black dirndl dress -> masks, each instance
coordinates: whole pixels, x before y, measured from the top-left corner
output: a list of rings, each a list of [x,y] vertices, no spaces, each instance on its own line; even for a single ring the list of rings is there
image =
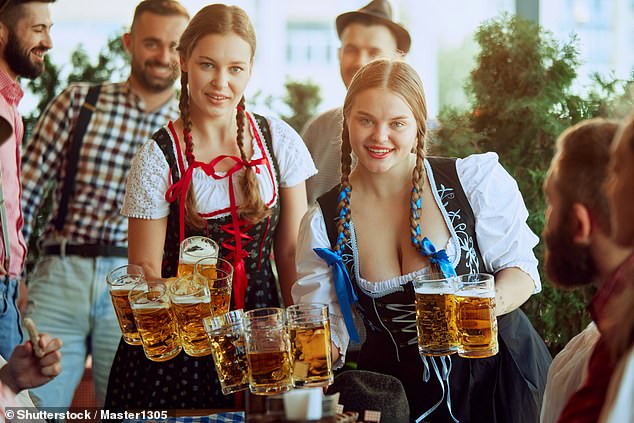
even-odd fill
[[[518,309],[498,318],[499,353],[492,357],[480,359],[464,359],[455,354],[450,356],[451,366],[448,382],[452,414],[460,423],[533,423],[538,422],[548,369],[552,358],[545,344],[522,311]],[[423,420],[427,422],[453,422],[447,404],[445,388],[434,373],[432,359],[440,370],[444,366],[438,357],[426,357],[431,376],[426,383],[424,365],[418,351],[416,325],[415,296],[412,282],[403,285],[401,290],[381,296],[371,294],[360,288],[356,281],[354,255],[349,241],[342,255],[358,297],[357,310],[365,324],[366,336],[358,357],[358,368],[395,376],[403,383],[408,399],[412,421],[437,405],[436,409]],[[457,274],[476,273],[492,273],[483,264],[475,232],[475,216],[458,178],[454,159],[431,157],[428,161],[432,169],[438,195],[449,216],[460,245],[461,258],[456,270]],[[337,199],[339,186],[318,199],[325,221],[329,239],[333,246],[336,240]]]
[[[224,396],[221,391],[212,356],[190,357],[182,351],[175,357],[165,362],[153,362],[145,357],[142,347],[128,345],[121,339],[110,373],[105,408],[112,411],[137,410],[213,409],[234,407],[235,395]],[[270,217],[254,225],[241,225],[243,236],[242,249],[249,254],[243,257],[248,283],[245,295],[245,310],[264,307],[280,307],[280,295],[270,259],[274,235],[279,220],[280,210],[279,200],[272,204]],[[179,233],[180,217],[179,205],[175,202],[170,205],[162,269],[162,277],[173,277],[177,273],[180,239]],[[224,217],[208,219],[207,226],[201,229],[185,228],[185,237],[200,235],[211,238],[221,246],[220,256],[226,258],[235,246],[235,237],[226,229],[234,226],[230,214]],[[166,129],[162,128],[152,136],[165,155],[171,170],[172,182],[178,181],[180,176],[170,137]],[[259,132],[258,138],[264,138],[268,151],[272,152],[270,131],[266,119],[254,114]],[[276,184],[279,188],[279,171],[275,157],[271,153]],[[231,309],[235,309],[233,295]]]

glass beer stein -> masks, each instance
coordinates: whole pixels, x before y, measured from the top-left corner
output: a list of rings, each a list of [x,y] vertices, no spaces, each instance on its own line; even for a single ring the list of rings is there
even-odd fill
[[[493,275],[485,274],[470,274],[458,276],[458,286],[456,292],[456,307],[458,338],[458,354],[463,357],[470,358],[485,358],[497,354],[499,348],[497,320],[495,312],[495,288]]]
[[[128,296],[132,288],[137,284],[144,281],[144,273],[142,267],[134,264],[129,264],[115,268],[109,272],[106,278],[112,302],[122,334],[123,340],[130,345],[141,345],[141,339],[139,335],[130,304]]]
[[[275,394],[291,390],[293,386],[291,374],[290,351],[290,346],[284,318],[284,310],[280,308],[262,308],[245,312],[243,321],[245,333],[249,374],[249,387],[251,393],[265,395]]]
[[[170,303],[165,284],[159,281],[138,284],[130,291],[129,296],[130,303],[141,339],[144,352],[147,358],[153,361],[165,361],[177,355],[182,349],[180,342],[178,329],[175,317],[170,307]]]
[[[171,282],[169,289],[169,293],[171,301],[171,306],[177,321],[180,336],[181,344],[186,354],[195,357],[205,356],[211,354],[211,349],[203,323],[203,319],[211,317],[210,298],[210,293],[205,280],[194,275],[190,274],[182,276]]]
[[[333,382],[331,347],[330,325],[327,305],[309,303],[292,305],[286,309],[287,324],[291,347],[291,361],[294,386],[300,387],[327,386]]]
[[[243,309],[228,312],[215,317],[206,317],[203,321],[211,346],[212,354],[223,394],[228,395],[232,393],[248,389],[249,385],[247,356],[243,326]]]
[[[203,258],[208,258],[209,265],[214,265],[219,253],[219,248],[216,242],[209,238],[201,236],[193,236],[183,240],[180,246],[179,255],[179,263],[177,272],[177,276],[181,276],[194,273],[194,268],[196,263]]]
[[[443,274],[435,273],[416,276],[413,282],[415,293],[416,316],[419,351],[421,355],[432,356],[440,356],[453,354],[457,351],[458,339],[456,323],[455,278],[451,277],[447,278]]]
[[[232,288],[233,268],[232,264],[228,261],[220,258],[213,258],[213,264],[208,264],[212,261],[210,257],[206,257],[196,262],[194,270],[195,275],[205,281],[209,289],[211,302],[211,311],[213,316],[217,316],[228,312],[230,308],[230,304]]]

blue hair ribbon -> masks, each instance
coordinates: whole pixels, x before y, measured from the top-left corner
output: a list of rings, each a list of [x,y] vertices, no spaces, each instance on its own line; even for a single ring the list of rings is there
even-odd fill
[[[327,248],[314,248],[315,253],[327,263],[331,269],[338,300],[345,324],[351,339],[357,342],[361,342],[353,320],[352,311],[352,305],[358,301],[358,299],[354,291],[350,277],[341,256],[336,253],[332,250]]]

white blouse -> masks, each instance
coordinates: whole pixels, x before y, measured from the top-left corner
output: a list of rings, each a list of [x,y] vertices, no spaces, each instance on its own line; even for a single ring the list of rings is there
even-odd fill
[[[255,160],[266,156],[269,166],[262,164],[255,166],[260,170],[256,174],[259,184],[261,196],[265,203],[271,207],[278,201],[279,188],[274,176],[273,155],[278,161],[280,187],[292,187],[304,181],[317,172],[311,157],[300,136],[285,122],[277,118],[267,117],[271,135],[273,152],[269,152],[263,135],[255,120],[250,116],[254,125],[249,125],[253,140],[253,155],[250,160]],[[163,153],[157,143],[151,139],[144,144],[135,157],[127,180],[126,191],[121,213],[128,217],[147,219],[158,219],[168,216],[170,203],[164,197],[170,185],[170,169]],[[192,182],[200,214],[208,214],[228,209],[230,205],[229,188],[229,178],[216,179],[206,174],[202,168],[193,169]],[[234,175],[233,181],[237,204],[242,204],[243,198],[240,187],[240,180],[244,174],[243,168]],[[174,155],[177,158],[176,142],[168,128],[167,132],[171,138]],[[214,218],[224,217],[231,212],[228,211],[214,215]],[[261,142],[262,148],[257,143],[254,128]],[[183,151],[181,155],[187,168]],[[224,176],[227,172],[215,172]]]
[[[534,294],[542,290],[537,268],[538,262],[532,250],[540,239],[531,231],[526,222],[528,214],[516,182],[498,162],[498,156],[494,153],[483,153],[456,160],[458,178],[475,215],[475,232],[484,266],[491,274],[510,267],[518,267],[529,275],[535,283]],[[331,248],[320,206],[316,204],[309,208],[301,223],[296,256],[298,271],[298,280],[292,287],[293,298],[296,303],[319,302],[330,305],[333,340],[344,355],[349,341],[349,337],[341,316],[330,269],[324,260],[318,257],[313,248]],[[451,235],[445,248],[454,268],[462,260],[460,252],[465,246],[451,224],[451,219],[443,204],[441,196],[443,187],[436,186],[431,165],[426,161],[425,165],[435,199],[442,213]],[[377,281],[367,281],[359,276],[357,264],[355,268],[358,285],[370,296],[380,297],[393,292],[419,275],[428,272],[427,267],[405,275],[396,275],[389,280]],[[351,240],[355,262],[358,261],[353,217],[351,227]]]

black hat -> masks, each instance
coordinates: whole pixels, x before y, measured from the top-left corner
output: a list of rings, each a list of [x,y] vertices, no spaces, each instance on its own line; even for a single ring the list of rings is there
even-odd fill
[[[400,380],[393,376],[362,370],[349,370],[341,373],[335,377],[334,382],[327,390],[328,395],[340,392],[339,403],[344,406],[344,411],[357,411],[362,418],[365,411],[380,411],[382,422],[409,423],[409,405],[404,388]]]
[[[339,39],[346,26],[352,22],[370,18],[375,20],[379,24],[387,26],[395,36],[397,43],[397,48],[404,53],[408,53],[411,45],[411,39],[407,30],[402,26],[396,23],[392,19],[392,9],[388,1],[384,0],[374,0],[357,11],[343,13],[336,18],[336,26]]]

